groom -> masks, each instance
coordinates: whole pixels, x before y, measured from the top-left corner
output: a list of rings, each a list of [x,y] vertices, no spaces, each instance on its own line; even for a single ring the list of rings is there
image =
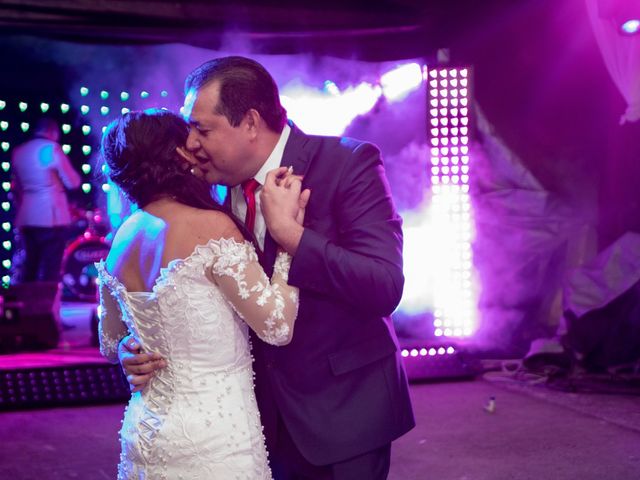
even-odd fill
[[[287,120],[274,80],[260,64],[244,57],[226,57],[207,62],[192,72],[185,81],[186,98],[184,112],[191,126],[187,147],[195,156],[192,172],[205,177],[212,184],[229,185],[231,210],[253,231],[263,253],[263,267],[271,275],[278,243],[294,256],[288,283],[300,288],[300,306],[292,342],[285,347],[272,347],[253,337],[253,346],[256,392],[274,476],[278,479],[386,479],[389,470],[391,442],[415,426],[402,362],[390,316],[400,301],[403,286],[401,221],[394,208],[379,152],[373,145],[345,138],[308,136]],[[273,187],[275,179],[272,169],[291,166],[303,178],[303,188],[312,190],[303,227],[278,214],[286,202]],[[133,388],[140,389],[163,363],[152,355],[139,353],[130,337],[121,342],[120,360]]]

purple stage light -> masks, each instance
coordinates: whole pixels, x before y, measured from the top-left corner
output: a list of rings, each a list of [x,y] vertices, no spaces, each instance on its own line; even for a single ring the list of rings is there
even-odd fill
[[[468,108],[457,108],[458,104],[468,106],[468,69],[435,68],[429,71],[428,80],[430,87],[429,105],[436,108],[429,109],[430,118],[431,170],[432,192],[432,228],[437,234],[436,247],[438,254],[432,268],[436,269],[438,281],[434,283],[434,333],[436,337],[470,337],[477,328],[475,288],[472,281],[471,242],[473,233],[469,193]]]
[[[288,85],[282,89],[281,102],[286,109],[289,117],[305,132],[320,135],[331,135],[340,136],[356,117],[368,113],[375,105],[382,94],[382,88],[378,85],[374,85],[364,82],[340,91],[334,83],[327,81],[322,90],[297,83]],[[313,116],[308,114],[314,112]]]
[[[407,97],[413,91],[420,87],[423,81],[423,71],[421,66],[416,63],[409,63],[401,66],[382,75],[380,79],[380,83],[382,88],[382,93],[389,102],[400,101]]]
[[[622,32],[626,34],[632,35],[637,33],[640,29],[640,20],[636,19],[630,19],[622,24],[621,27]]]

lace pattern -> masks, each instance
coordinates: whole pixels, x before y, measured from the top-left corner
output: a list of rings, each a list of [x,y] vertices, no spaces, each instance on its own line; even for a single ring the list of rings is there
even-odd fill
[[[254,392],[247,327],[266,329],[267,311],[275,306],[275,294],[254,290],[256,279],[273,289],[268,279],[257,274],[261,271],[253,245],[232,240],[214,240],[197,247],[188,258],[174,261],[161,271],[151,292],[128,292],[122,284],[108,273],[103,262],[97,265],[103,300],[101,335],[104,351],[117,356],[117,338],[131,332],[146,351],[159,352],[169,365],[155,374],[143,391],[133,395],[128,405],[120,434],[122,447],[118,479],[151,478],[165,480],[177,478],[206,479],[216,478],[271,479]],[[233,272],[241,265],[247,299],[243,301],[235,279],[226,275],[219,278],[230,283],[225,291],[206,276],[215,263]],[[281,313],[291,322],[297,291],[282,281],[282,270],[273,276],[285,307]],[[262,308],[256,302],[257,296],[262,296]],[[236,311],[242,312],[247,322],[242,321]],[[261,310],[257,316],[251,308]]]
[[[293,324],[297,315],[298,303],[298,289],[288,285],[287,280],[292,257],[283,251],[278,254],[274,268],[274,275],[271,282],[260,266],[254,248],[249,242],[239,243],[234,240],[223,239],[212,246],[212,254],[211,271],[215,278],[220,279],[218,283],[239,316],[249,324],[261,340],[272,345],[280,346],[291,342],[293,330]],[[231,279],[233,282],[224,282],[223,278]]]

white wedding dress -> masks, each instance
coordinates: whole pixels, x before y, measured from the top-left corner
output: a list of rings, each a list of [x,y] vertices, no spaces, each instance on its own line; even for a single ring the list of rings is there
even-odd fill
[[[161,273],[151,292],[129,292],[117,279],[107,272],[104,262],[97,264],[101,297],[100,331],[101,351],[109,360],[117,362],[117,342],[128,333],[133,334],[145,352],[157,352],[167,360],[168,366],[156,372],[143,391],[133,394],[126,410],[120,435],[122,449],[117,479],[158,480],[188,479],[192,480],[271,479],[260,419],[253,390],[253,374],[247,323],[253,328],[261,339],[275,345],[285,344],[290,340],[298,306],[298,290],[286,284],[291,257],[284,253],[279,253],[271,283],[260,266],[254,248],[249,242],[239,243],[232,239],[221,239],[199,247],[186,259],[172,261]]]

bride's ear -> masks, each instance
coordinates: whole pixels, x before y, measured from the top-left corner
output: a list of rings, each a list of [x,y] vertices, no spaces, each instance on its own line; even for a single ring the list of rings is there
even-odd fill
[[[180,157],[187,163],[182,165],[185,170],[189,169],[194,166],[197,166],[197,159],[185,148],[180,146],[176,148],[176,151]]]

